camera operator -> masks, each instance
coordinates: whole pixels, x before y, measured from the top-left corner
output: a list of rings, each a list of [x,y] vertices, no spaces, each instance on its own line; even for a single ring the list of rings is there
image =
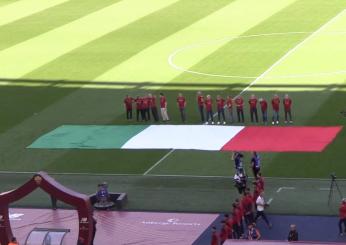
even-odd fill
[[[241,169],[235,172],[237,173],[234,176],[234,182],[235,186],[238,190],[239,194],[240,194],[244,193],[247,186],[247,178],[246,174],[245,174],[243,169]]]

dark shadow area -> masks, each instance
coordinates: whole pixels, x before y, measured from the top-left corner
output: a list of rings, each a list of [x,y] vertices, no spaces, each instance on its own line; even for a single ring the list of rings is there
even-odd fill
[[[210,83],[201,83],[195,82],[191,83],[187,82],[159,82],[145,81],[141,82],[121,81],[106,81],[84,80],[64,80],[32,79],[26,79],[22,78],[18,79],[4,78],[0,78],[0,82],[8,82],[9,84],[5,86],[11,86],[12,82],[14,86],[21,86],[17,84],[22,82],[24,87],[26,83],[40,84],[42,86],[61,86],[68,85],[70,86],[75,85],[76,87],[80,86],[81,87],[85,85],[93,85],[96,89],[99,85],[101,90],[103,86],[107,85],[114,86],[133,86],[137,89],[150,90],[143,87],[158,86],[163,86],[162,90],[165,90],[164,86],[172,87],[177,86],[182,87],[184,91],[186,89],[183,87],[193,87],[197,90],[201,87],[210,87],[214,88],[217,87],[230,89],[235,88],[239,89],[247,87],[248,83],[233,82],[229,83],[216,83],[211,81]],[[250,87],[255,88],[298,88],[307,88],[316,89],[320,88],[325,90],[334,89],[339,89],[346,88],[346,84],[308,84],[310,83],[302,84],[295,84],[293,85],[286,82],[278,84],[255,84]],[[243,79],[237,79],[231,78],[230,81],[238,80],[238,81]]]

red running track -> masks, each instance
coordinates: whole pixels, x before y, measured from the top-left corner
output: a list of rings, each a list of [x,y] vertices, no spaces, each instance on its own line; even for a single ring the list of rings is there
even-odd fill
[[[97,219],[97,229],[95,245],[106,244],[114,245],[133,244],[147,245],[166,244],[184,245],[193,243],[218,216],[217,214],[196,214],[174,213],[133,212],[95,211],[94,217]],[[24,244],[26,237],[33,228],[56,228],[71,229],[71,233],[66,236],[64,245],[72,245],[76,244],[78,231],[78,219],[77,212],[73,210],[30,209],[11,209],[11,223],[14,234],[17,238],[20,244]]]

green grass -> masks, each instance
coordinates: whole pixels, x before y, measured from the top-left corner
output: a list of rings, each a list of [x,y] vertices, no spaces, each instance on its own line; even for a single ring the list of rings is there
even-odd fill
[[[195,103],[196,91],[202,89],[205,94],[237,95],[254,79],[237,79],[201,76],[176,71],[167,64],[167,56],[175,50],[187,45],[232,35],[243,36],[254,34],[281,32],[313,32],[342,11],[346,6],[345,1],[305,0],[266,1],[260,3],[254,0],[210,1],[181,0],[138,18],[119,28],[86,43],[82,42],[82,36],[76,36],[83,44],[32,69],[23,76],[3,77],[7,72],[0,69],[0,171],[27,171],[32,172],[43,170],[53,173],[86,173],[86,175],[56,175],[57,179],[71,188],[87,193],[93,193],[97,183],[105,179],[110,182],[111,190],[129,192],[128,210],[154,210],[215,212],[228,211],[232,201],[237,195],[232,185],[233,165],[229,153],[176,150],[145,176],[142,175],[169,151],[161,150],[50,150],[25,148],[38,137],[64,124],[127,124],[122,103],[125,94],[135,96],[164,91],[168,98],[170,115],[174,124],[180,123],[175,101],[178,92],[183,91],[188,101],[187,115],[189,124],[199,124],[199,117]],[[259,76],[291,49],[308,37],[309,33],[295,35],[271,36],[231,40],[222,44],[198,49],[181,54],[176,60],[191,69],[202,72],[235,75]],[[252,93],[269,99],[276,92],[281,96],[288,91],[294,102],[294,120],[296,125],[317,125],[324,126],[345,125],[346,119],[339,114],[346,107],[345,88],[345,75],[311,79],[262,79],[243,95],[247,98]],[[73,0],[0,27],[0,55],[17,49],[24,41],[26,45],[39,37],[44,41],[48,33],[95,12],[108,7],[118,1],[110,0],[100,2],[88,1],[82,4]],[[329,178],[329,173],[334,172],[341,178],[346,178],[346,169],[343,164],[345,131],[343,129],[333,143],[322,153],[262,153],[264,175],[270,177]],[[267,196],[275,199],[270,211],[275,213],[308,214],[335,214],[337,199],[330,210],[325,204],[324,193],[319,191],[319,187],[328,187],[329,181],[313,180],[289,180],[269,179],[267,185]],[[342,36],[331,40],[322,40],[317,38],[306,43],[283,63],[273,68],[272,74],[294,70],[294,65],[302,63],[319,66],[330,45],[335,56],[335,70],[340,68],[345,47]],[[14,55],[11,60],[2,60],[15,70],[21,71],[20,63],[26,64],[54,51],[48,48],[65,41],[63,37],[31,48],[38,50],[37,57],[27,57],[21,53]],[[24,182],[30,175],[4,175],[0,177],[1,191],[12,189]],[[16,205],[33,206],[45,206],[49,204],[39,191]],[[293,186],[298,189],[285,195],[276,194],[277,189],[283,186]],[[336,29],[345,24],[345,16],[330,24],[329,29]],[[239,17],[236,12],[258,6],[258,14],[254,16],[250,9]],[[316,51],[316,56],[299,59],[308,51]],[[286,199],[298,201],[301,207],[292,201],[287,206]],[[329,59],[328,65],[319,68],[334,67]],[[309,198],[308,205],[304,206],[304,197]],[[189,176],[213,176],[202,178],[194,178]],[[248,165],[249,159],[248,152],[245,159]],[[117,174],[113,176],[104,176],[100,174]],[[176,177],[168,177],[163,175],[179,175]],[[0,9],[3,5],[5,1],[0,1]],[[91,28],[98,28],[95,22]]]

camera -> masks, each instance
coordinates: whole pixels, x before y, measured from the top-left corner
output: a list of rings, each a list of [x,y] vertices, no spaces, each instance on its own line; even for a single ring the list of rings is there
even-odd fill
[[[330,175],[332,179],[332,180],[336,180],[337,177],[336,177],[335,173],[331,173]]]

